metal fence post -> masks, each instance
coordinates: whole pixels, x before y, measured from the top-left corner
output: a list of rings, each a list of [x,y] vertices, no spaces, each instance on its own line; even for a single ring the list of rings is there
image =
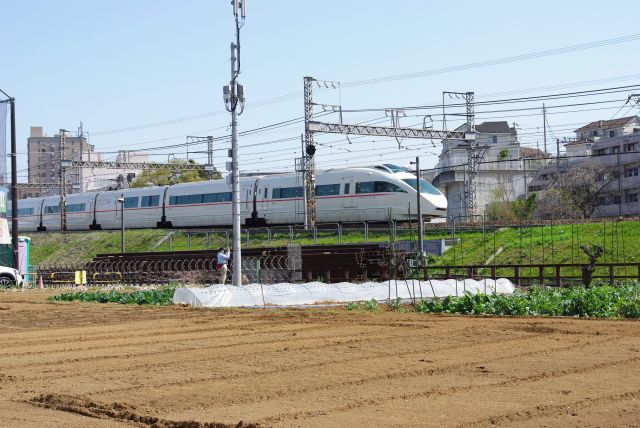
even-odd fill
[[[368,243],[369,231],[369,227],[368,222],[364,222],[364,237],[365,243]]]

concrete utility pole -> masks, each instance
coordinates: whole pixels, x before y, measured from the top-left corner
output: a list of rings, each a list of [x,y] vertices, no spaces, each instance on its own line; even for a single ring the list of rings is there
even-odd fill
[[[232,0],[233,11],[236,27],[236,43],[231,43],[231,83],[223,88],[224,99],[227,110],[231,112],[231,136],[232,142],[231,155],[232,159],[231,172],[232,192],[233,196],[232,201],[233,233],[233,265],[232,286],[242,286],[242,280],[241,242],[240,195],[237,120],[238,115],[241,114],[244,107],[244,94],[243,87],[236,81],[240,72],[240,20],[244,21],[246,14],[246,0]],[[240,112],[238,112],[238,106],[240,106]]]

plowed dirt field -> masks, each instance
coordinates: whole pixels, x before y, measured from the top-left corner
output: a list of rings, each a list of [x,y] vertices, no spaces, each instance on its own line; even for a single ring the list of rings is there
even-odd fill
[[[541,426],[640,426],[640,323],[632,321],[434,316],[411,313],[354,313],[339,309],[273,310],[201,310],[177,307],[152,308],[91,303],[47,303],[47,292],[0,292],[0,426],[38,427],[49,426],[79,427],[108,426],[213,427],[257,424],[261,426]]]

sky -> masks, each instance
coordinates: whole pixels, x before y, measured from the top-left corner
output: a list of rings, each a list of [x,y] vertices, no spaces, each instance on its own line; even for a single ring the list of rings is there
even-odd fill
[[[315,88],[315,102],[342,105],[343,109],[382,109],[344,114],[347,123],[390,124],[383,108],[442,103],[442,91],[473,91],[480,101],[640,84],[640,39],[558,54],[442,73],[419,73],[432,70],[533,53],[637,34],[636,1],[608,2],[609,7],[590,7],[583,1],[459,1],[455,2],[358,0],[338,1],[247,0],[247,18],[241,32],[241,81],[248,101],[239,121],[240,132],[303,117],[303,76],[341,83],[340,90]],[[156,160],[186,157],[186,147],[165,147],[185,143],[187,135],[223,137],[229,133],[230,115],[223,109],[222,88],[230,79],[230,47],[235,29],[229,0],[56,0],[0,0],[0,18],[4,42],[0,50],[0,88],[16,98],[19,176],[25,182],[27,173],[26,144],[30,126],[43,126],[49,136],[61,128],[75,130],[81,121],[97,151],[107,152],[107,159],[114,159],[118,150],[144,149]],[[419,154],[424,167],[436,165],[439,141],[401,141],[402,150],[394,139],[317,135],[316,167],[320,169],[391,162],[405,166]],[[292,171],[295,158],[300,156],[300,137],[305,127],[299,119],[289,125],[240,137],[240,171]],[[549,139],[574,136],[571,131],[590,121],[639,113],[623,101],[640,87],[611,94],[571,100],[547,101],[550,105],[602,101],[611,101],[587,106],[549,109]],[[521,112],[483,113],[480,106],[477,120],[503,120],[517,124],[521,144],[530,147],[543,144],[541,101],[514,106],[491,106],[490,112],[505,108],[532,108]],[[436,129],[443,126],[439,108],[401,117],[402,126],[421,126],[424,118]],[[215,143],[214,165],[223,171],[230,142],[222,138]],[[419,76],[368,84],[352,84],[363,80],[415,73]],[[206,146],[190,146],[190,157],[204,164]],[[449,117],[449,128],[457,123]],[[337,121],[336,114],[325,118]]]

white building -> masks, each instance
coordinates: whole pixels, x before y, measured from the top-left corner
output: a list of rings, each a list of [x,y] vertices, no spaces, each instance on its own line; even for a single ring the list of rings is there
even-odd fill
[[[518,196],[526,194],[526,183],[544,163],[544,153],[539,150],[520,147],[517,137],[517,131],[505,121],[498,122],[485,122],[476,126],[476,135],[479,163],[477,175],[476,197],[479,214],[483,214],[487,205],[493,201],[496,190],[502,191],[509,200],[515,200]],[[468,158],[468,144],[460,140],[444,140],[442,151],[435,169],[434,185],[444,193],[448,201],[447,216],[449,220],[467,214],[467,190],[465,186]],[[468,128],[466,124],[456,130],[464,131]]]

